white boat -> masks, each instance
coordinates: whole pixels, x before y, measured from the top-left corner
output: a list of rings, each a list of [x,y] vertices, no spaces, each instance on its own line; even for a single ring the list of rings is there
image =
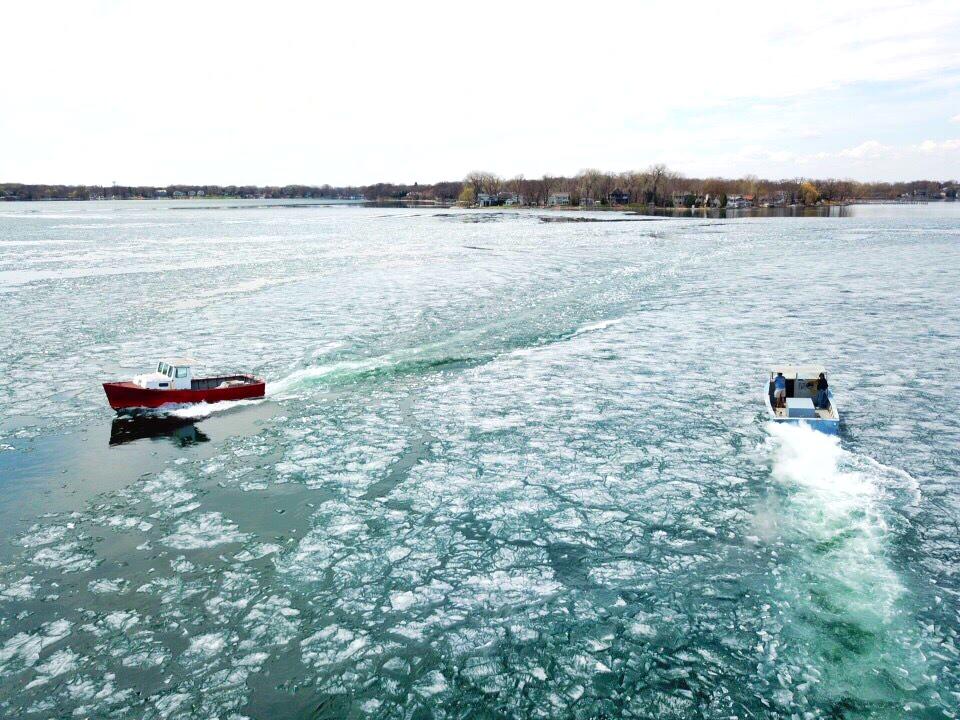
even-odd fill
[[[826,407],[816,407],[817,389],[817,382],[821,373],[829,379],[825,368],[821,366],[794,366],[784,365],[771,368],[768,380],[764,388],[764,403],[770,420],[780,423],[797,424],[804,424],[816,430],[829,434],[839,434],[839,411],[834,400],[832,390],[828,389]],[[774,397],[774,382],[778,373],[782,373],[785,379],[786,389],[784,403],[778,403]]]

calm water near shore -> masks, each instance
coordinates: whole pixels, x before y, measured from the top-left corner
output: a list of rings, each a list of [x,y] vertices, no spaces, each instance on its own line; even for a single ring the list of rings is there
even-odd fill
[[[594,222],[542,222],[535,212],[223,202],[188,202],[0,203],[0,717],[234,718],[619,717],[658,718],[942,718],[960,714],[960,392],[960,204],[846,207],[842,217],[660,218],[651,221],[613,212],[571,212]],[[140,372],[171,353],[200,357],[207,372],[252,371],[268,379],[267,399],[115,419],[98,384]],[[759,399],[765,368],[775,361],[826,363],[844,420],[840,439],[765,424]]]

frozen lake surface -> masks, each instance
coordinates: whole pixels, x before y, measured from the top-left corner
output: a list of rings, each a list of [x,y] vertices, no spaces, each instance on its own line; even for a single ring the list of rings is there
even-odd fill
[[[23,718],[376,718],[559,717],[718,718],[955,717],[960,711],[960,393],[960,214],[956,206],[862,208],[843,218],[660,219],[638,222],[542,222],[537,213],[181,202],[0,203],[0,716]],[[253,371],[269,380],[265,401],[183,409],[141,421],[115,421],[98,383],[146,370],[162,354],[200,357],[209,372]],[[769,363],[823,362],[845,419],[840,439],[764,424],[759,388]],[[629,219],[612,213],[572,213],[598,220]]]

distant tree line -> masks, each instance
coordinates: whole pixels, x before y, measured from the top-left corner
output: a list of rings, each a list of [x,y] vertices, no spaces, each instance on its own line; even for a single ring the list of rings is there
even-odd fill
[[[879,200],[956,198],[956,181],[921,180],[893,183],[868,183],[845,179],[796,178],[772,180],[750,175],[735,179],[717,177],[705,178],[686,177],[662,165],[654,165],[644,170],[616,173],[587,169],[572,176],[545,176],[529,179],[521,175],[506,179],[490,172],[472,171],[461,181],[446,181],[430,184],[404,184],[378,183],[364,186],[298,185],[273,186],[231,185],[103,186],[0,183],[0,200],[56,200],[189,198],[306,199],[361,199],[376,201],[431,202],[473,204],[547,205],[558,193],[568,194],[570,204],[673,206],[726,205],[728,198],[749,198],[755,203],[766,201],[772,204],[807,204],[861,200]]]
[[[641,171],[612,173],[591,169],[584,170],[572,177],[546,176],[536,179],[528,179],[521,175],[506,180],[493,173],[477,171],[466,174],[459,197],[462,204],[476,204],[486,198],[506,196],[519,204],[540,205],[549,204],[551,196],[560,193],[568,194],[570,204],[617,204],[667,207],[684,206],[689,207],[709,203],[719,206],[725,205],[727,197],[748,198],[755,204],[765,201],[771,204],[814,204],[820,202],[843,202],[856,200],[955,199],[959,185],[953,180],[921,180],[893,183],[870,183],[844,179],[813,179],[797,178],[770,180],[751,175],[735,179],[717,177],[705,178],[686,177],[659,163]]]
[[[273,199],[284,198],[341,198],[344,188],[333,188],[328,185],[316,186],[294,185],[279,186],[193,185],[180,184],[164,186],[88,185],[61,185],[0,183],[0,199],[13,200],[77,200],[100,199],[142,199],[194,197],[261,198]]]

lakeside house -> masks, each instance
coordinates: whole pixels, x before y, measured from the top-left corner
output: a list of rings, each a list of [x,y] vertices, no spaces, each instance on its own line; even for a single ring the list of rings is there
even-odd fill
[[[727,197],[726,209],[739,209],[752,207],[753,205],[754,195],[731,195]]]
[[[625,205],[629,203],[630,199],[629,193],[628,193],[618,188],[610,192],[607,197],[608,203],[611,205]]]
[[[570,192],[554,192],[549,195],[548,200],[548,205],[553,206],[570,205]]]
[[[792,201],[792,197],[782,190],[765,195],[760,196],[758,200],[758,206],[768,208],[775,207],[784,207],[789,205]]]

